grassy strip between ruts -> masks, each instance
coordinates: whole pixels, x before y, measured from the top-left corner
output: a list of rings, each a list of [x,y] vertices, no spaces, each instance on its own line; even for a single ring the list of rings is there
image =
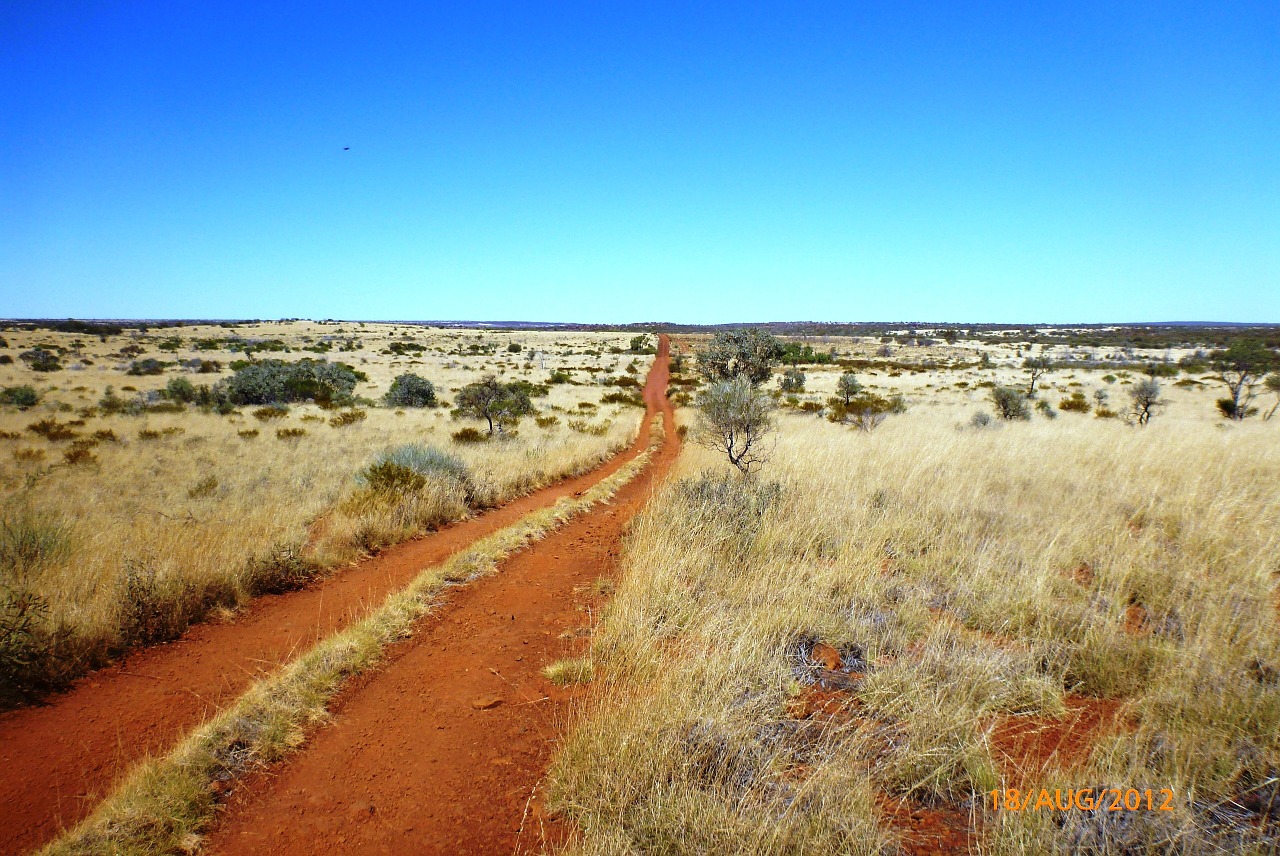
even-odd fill
[[[438,593],[450,584],[461,584],[494,572],[504,558],[538,540],[584,509],[607,499],[639,473],[652,457],[647,450],[578,497],[565,497],[551,507],[532,512],[514,524],[479,541],[437,566],[425,570],[405,589],[388,597],[379,609],[355,625],[322,641],[274,675],[255,684],[231,707],[201,727],[166,756],[141,764],[91,816],[45,848],[44,854],[129,854],[190,853],[198,848],[202,832],[211,824],[224,786],[257,766],[279,760],[302,742],[307,726],[325,720],[328,702],[347,679],[376,665],[387,645],[412,633],[413,625],[434,607]],[[655,416],[650,448],[662,442],[661,414]]]

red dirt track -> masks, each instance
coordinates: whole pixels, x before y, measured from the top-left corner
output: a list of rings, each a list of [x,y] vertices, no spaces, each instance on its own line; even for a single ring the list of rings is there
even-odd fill
[[[498,574],[451,592],[442,606],[422,621],[414,637],[392,647],[382,668],[349,685],[332,705],[333,723],[311,735],[299,754],[278,767],[249,778],[238,788],[208,841],[209,852],[233,854],[298,854],[331,851],[358,853],[473,854],[524,852],[562,841],[569,831],[540,811],[538,790],[575,692],[555,687],[539,673],[545,665],[581,649],[580,631],[589,624],[590,583],[615,574],[624,529],[679,453],[671,410],[665,399],[668,345],[665,337],[644,395],[650,412],[663,411],[666,441],[648,467],[609,501],[584,513],[503,563]]]
[[[407,819],[392,851],[432,852],[425,837],[431,821],[453,816],[447,802],[434,803],[425,796],[439,786],[446,793],[488,781],[480,800],[494,811],[505,810],[516,772],[539,775],[551,702],[525,704],[514,686],[547,685],[536,673],[560,644],[559,629],[583,622],[569,597],[573,586],[605,574],[614,562],[623,524],[647,496],[654,479],[674,458],[677,443],[666,399],[668,344],[665,335],[645,387],[647,418],[633,447],[587,474],[552,485],[481,516],[454,524],[345,570],[302,591],[259,598],[230,622],[198,625],[177,642],[140,651],[124,662],[92,674],[47,704],[0,713],[0,854],[22,853],[37,848],[89,814],[122,774],[146,756],[164,751],[257,680],[319,640],[349,625],[428,567],[527,514],[594,485],[647,448],[651,414],[664,412],[667,441],[652,464],[609,504],[590,511],[503,565],[503,574],[458,591],[414,639],[395,648],[392,665],[343,693],[335,727],[321,731],[279,779],[256,781],[246,788],[266,806],[292,774],[316,757],[329,759],[312,792],[320,807],[346,785],[338,812],[278,815],[284,830],[297,835],[297,852],[331,848],[337,837]],[[372,697],[384,706],[374,743],[358,736],[365,722],[356,712]],[[504,697],[503,705],[479,712],[470,706],[482,692]],[[392,804],[373,801],[392,788],[407,796],[399,815]],[[399,751],[391,741],[396,733],[415,738],[404,757],[378,756]],[[335,744],[351,748],[355,758],[321,754]],[[413,692],[385,694],[408,674]],[[236,826],[238,836],[227,843],[253,840],[253,828]],[[327,840],[314,825],[323,819],[337,832]],[[448,751],[454,775],[430,753]],[[496,724],[514,718],[525,724],[495,731]],[[469,826],[481,827],[481,815],[460,815]],[[463,642],[479,646],[471,660],[464,655]],[[452,843],[440,852],[468,852]],[[420,776],[429,780],[430,788],[415,784]],[[358,778],[367,763],[372,775]]]

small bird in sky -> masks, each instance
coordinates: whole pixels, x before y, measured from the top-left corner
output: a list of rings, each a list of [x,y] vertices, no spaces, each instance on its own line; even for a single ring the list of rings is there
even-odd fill
[[[349,151],[350,149],[350,147],[348,146],[344,146],[343,150],[345,151]]]

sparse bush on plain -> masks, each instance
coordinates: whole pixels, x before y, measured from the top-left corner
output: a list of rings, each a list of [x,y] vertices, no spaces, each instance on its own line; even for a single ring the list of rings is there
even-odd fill
[[[79,432],[75,430],[70,425],[51,418],[46,418],[27,425],[26,430],[43,437],[51,442],[59,442],[73,439],[79,436]]]
[[[33,371],[45,373],[59,371],[63,369],[59,356],[50,350],[41,347],[37,347],[19,354],[19,358]]]
[[[1168,403],[1162,398],[1162,390],[1159,382],[1153,377],[1138,382],[1131,387],[1128,392],[1130,400],[1130,416],[1140,425],[1146,426],[1154,414]]]
[[[252,412],[253,417],[259,421],[266,422],[286,418],[290,412],[288,407],[274,405],[257,408]]]
[[[389,464],[405,469],[421,476],[425,479],[441,479],[450,480],[465,488],[469,494],[474,484],[474,478],[470,468],[461,458],[433,447],[420,444],[406,444],[381,452],[374,461],[374,465]]]
[[[435,407],[437,403],[436,390],[431,381],[411,373],[405,373],[396,377],[393,381],[384,397],[385,405],[392,407]]]
[[[129,368],[127,369],[126,374],[132,376],[151,376],[164,374],[165,364],[157,359],[151,358],[132,361]]]
[[[340,412],[329,418],[329,425],[333,427],[344,427],[359,424],[367,419],[367,411],[354,408]]]
[[[491,374],[480,381],[463,387],[455,398],[454,418],[468,417],[487,421],[489,433],[503,432],[515,426],[521,418],[534,412],[528,391],[520,385],[500,382],[496,376]]]
[[[345,364],[305,359],[294,363],[277,360],[265,360],[241,365],[232,377],[219,382],[229,401],[237,405],[257,404],[270,405],[311,401],[323,405],[343,405],[351,402],[354,385],[365,377]]]
[[[846,372],[839,377],[836,384],[836,395],[842,404],[849,406],[853,399],[863,392],[863,386],[858,380],[855,374],[851,372]]]
[[[758,386],[768,380],[772,373],[772,368],[783,356],[785,349],[780,341],[766,332],[755,328],[718,332],[704,350],[697,353],[698,371],[710,382],[728,381],[738,376],[746,377],[751,386]]]
[[[739,374],[730,379],[712,383],[700,393],[697,402],[699,413],[697,442],[723,454],[731,465],[745,476],[757,471],[768,460],[771,450],[766,448],[767,438],[773,429],[772,403],[768,397],[755,389],[748,374]]]
[[[1058,409],[1064,411],[1085,414],[1089,413],[1092,409],[1092,405],[1088,402],[1084,393],[1080,391],[1075,391],[1067,398],[1060,400],[1058,405]]]
[[[0,388],[0,405],[14,406],[20,410],[25,410],[36,405],[39,401],[39,396],[35,389],[29,385],[19,385]]]
[[[171,377],[165,387],[165,396],[171,401],[187,404],[195,403],[199,396],[197,389],[191,381],[184,377]]]
[[[780,378],[779,383],[779,387],[783,393],[798,393],[804,391],[806,382],[806,376],[804,372],[797,367],[791,367],[786,370]]]
[[[1252,404],[1264,379],[1276,366],[1280,359],[1260,342],[1252,339],[1234,339],[1227,349],[1215,351],[1210,355],[1211,364],[1217,378],[1227,389],[1229,397],[1217,401],[1217,406],[1223,417],[1240,422],[1259,411]]]
[[[1036,393],[1036,384],[1038,379],[1054,369],[1052,361],[1046,357],[1029,357],[1024,360],[1022,366],[1028,377],[1028,388],[1026,398],[1034,398]]]
[[[484,442],[489,439],[489,435],[477,429],[470,427],[465,427],[451,434],[451,437],[455,442],[463,444],[471,444]]]
[[[1028,420],[1032,417],[1026,396],[1019,390],[1009,387],[996,386],[991,389],[990,397],[998,417],[1007,421]]]

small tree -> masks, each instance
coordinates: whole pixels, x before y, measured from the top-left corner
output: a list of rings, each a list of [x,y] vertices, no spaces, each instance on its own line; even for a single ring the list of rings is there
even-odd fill
[[[804,391],[807,378],[803,371],[796,366],[785,371],[780,380],[780,389],[785,393],[798,393]]]
[[[725,455],[731,465],[746,477],[767,462],[769,453],[763,447],[765,439],[773,428],[772,403],[768,397],[755,389],[747,376],[740,375],[729,380],[713,383],[700,394],[698,399],[699,415],[697,439],[700,444]]]
[[[1161,397],[1161,386],[1154,378],[1148,378],[1133,385],[1129,391],[1131,407],[1130,412],[1139,425],[1146,425],[1157,410],[1167,404]]]
[[[991,398],[997,414],[1002,420],[1029,420],[1031,416],[1027,401],[1027,397],[1019,390],[1009,387],[997,387],[991,389]]]
[[[164,395],[171,401],[187,404],[197,400],[198,393],[194,384],[185,377],[172,377],[166,385]]]
[[[479,382],[467,385],[460,390],[456,399],[456,409],[452,412],[455,417],[468,417],[487,420],[490,436],[496,431],[501,432],[510,426],[517,424],[520,418],[533,412],[533,408],[528,392],[518,384],[506,384],[499,381],[495,375],[489,374]]]
[[[1217,377],[1227,388],[1230,397],[1218,400],[1217,406],[1225,417],[1234,420],[1242,420],[1257,413],[1257,409],[1250,406],[1256,395],[1256,388],[1276,363],[1276,356],[1259,341],[1247,339],[1235,339],[1226,350],[1214,351],[1211,355],[1211,364]]]
[[[384,402],[390,407],[433,407],[437,404],[436,391],[431,381],[411,373],[405,373],[395,378],[384,396]]]
[[[1280,406],[1280,374],[1273,374],[1266,379],[1265,384],[1267,390],[1274,394],[1276,398],[1276,402],[1264,415],[1264,421],[1269,421]]]
[[[629,352],[634,353],[647,353],[651,351],[650,340],[648,334],[641,334],[631,338],[629,346]]]
[[[864,389],[853,373],[843,373],[837,381],[836,386],[836,395],[846,407],[851,403],[852,399],[860,394]]]
[[[28,365],[31,370],[38,372],[50,372],[62,370],[62,366],[59,360],[58,355],[47,349],[41,347],[37,347],[19,354],[19,358]]]
[[[1029,380],[1028,390],[1026,394],[1026,398],[1034,398],[1036,384],[1038,379],[1053,369],[1052,362],[1046,357],[1027,357],[1023,363],[1023,369],[1027,372]]]
[[[752,386],[758,386],[769,379],[773,365],[783,356],[784,348],[776,338],[766,332],[754,328],[718,332],[705,349],[697,354],[698,369],[708,381],[714,382],[730,380],[739,375],[745,376]]]

